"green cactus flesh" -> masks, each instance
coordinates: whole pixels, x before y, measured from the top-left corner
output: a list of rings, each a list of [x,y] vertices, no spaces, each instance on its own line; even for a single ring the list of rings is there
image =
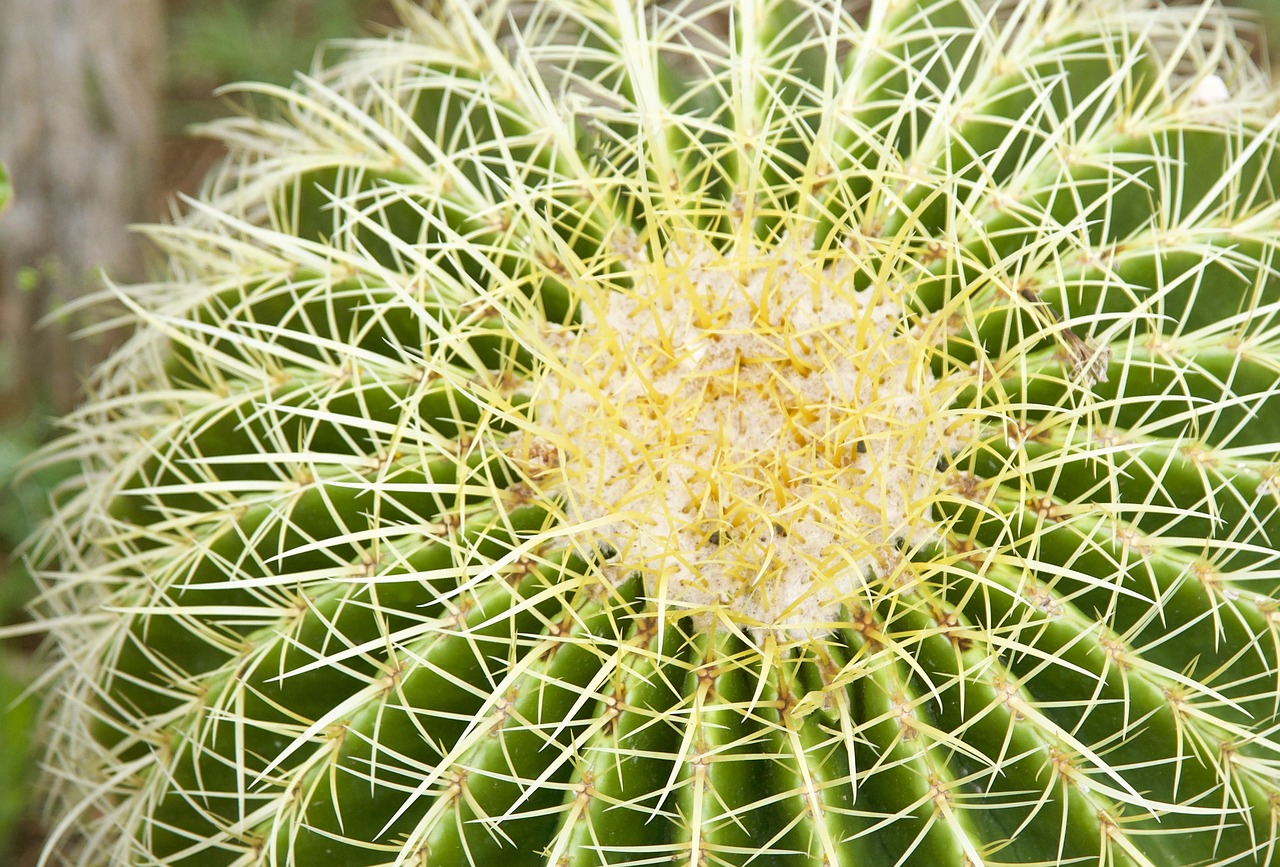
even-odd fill
[[[866,865],[1186,865],[1275,863],[1280,806],[1280,143],[1271,86],[1221,9],[1075,0],[878,0],[851,12],[832,0],[721,0],[665,6],[584,0],[468,5],[459,0],[431,13],[401,3],[404,29],[352,46],[291,90],[251,87],[244,115],[215,127],[230,153],[174,225],[147,230],[169,259],[162,282],[117,292],[132,331],[52,456],[85,466],[28,552],[44,583],[37,610],[50,630],[44,737],[52,863],[154,865]]]

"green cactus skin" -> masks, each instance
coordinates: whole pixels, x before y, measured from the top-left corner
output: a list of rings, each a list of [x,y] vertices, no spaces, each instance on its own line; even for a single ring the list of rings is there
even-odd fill
[[[77,458],[85,468],[28,552],[44,583],[37,609],[50,632],[44,731],[52,863],[129,865],[888,866],[1275,864],[1280,811],[1280,127],[1269,85],[1221,9],[1078,0],[874,0],[856,16],[830,0],[729,0],[658,7],[617,0],[549,0],[528,6],[456,1],[432,14],[402,3],[405,30],[359,44],[293,89],[249,88],[255,112],[215,127],[231,153],[176,225],[147,230],[170,259],[164,281],[118,292],[134,331],[49,459]]]

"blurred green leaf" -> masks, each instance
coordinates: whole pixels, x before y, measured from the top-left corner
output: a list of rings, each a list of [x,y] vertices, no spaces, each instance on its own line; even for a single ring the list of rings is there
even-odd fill
[[[386,0],[174,0],[170,7],[169,24],[170,55],[168,97],[165,107],[167,129],[176,131],[195,123],[203,123],[226,113],[225,103],[212,97],[215,88],[234,82],[261,81],[287,86],[293,82],[298,71],[310,70],[318,47],[328,40],[355,37],[366,29]]]
[[[36,706],[34,699],[28,698],[18,702],[25,685],[25,679],[18,676],[14,670],[17,657],[11,654],[0,654],[0,755],[0,862],[11,850],[19,822],[30,805],[29,768],[28,756]]]
[[[0,163],[0,211],[3,211],[7,206],[12,195],[12,188],[9,175],[3,163]]]
[[[41,279],[41,275],[38,269],[30,266],[23,266],[18,270],[15,282],[18,289],[23,292],[30,292],[35,290],[38,286]]]
[[[32,533],[49,510],[49,493],[75,470],[71,461],[44,465],[25,471],[27,457],[49,438],[50,432],[44,413],[37,411],[20,423],[0,427],[0,558],[10,552]],[[9,612],[0,606],[0,623]],[[6,597],[0,587],[0,603]]]
[[[317,45],[325,40],[356,35],[359,31],[363,12],[367,10],[368,0],[225,0],[219,3],[199,3],[180,8],[175,16],[175,56],[181,58],[181,64],[175,71],[180,79],[194,78],[217,82],[251,80],[290,84],[296,71],[309,69]]]
[[[29,455],[49,436],[48,413],[41,408],[19,423],[0,426],[0,626],[21,621],[23,610],[35,593],[35,584],[20,560],[13,557],[13,551],[34,529],[37,522],[47,513],[50,492],[71,470],[67,464],[34,467],[23,473]],[[13,847],[23,841],[20,824],[32,806],[31,747],[38,700],[22,695],[36,673],[27,647],[7,641],[0,643],[0,864],[13,864]]]

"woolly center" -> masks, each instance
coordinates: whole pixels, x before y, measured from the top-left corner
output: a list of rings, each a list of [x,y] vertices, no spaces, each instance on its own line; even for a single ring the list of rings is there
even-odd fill
[[[706,248],[671,252],[660,262],[637,259],[631,287],[583,300],[583,324],[552,335],[553,350],[564,362],[540,406],[539,417],[558,451],[559,487],[570,521],[617,550],[610,569],[619,578],[642,570],[660,607],[684,610],[703,621],[721,616],[750,627],[811,628],[831,623],[870,579],[888,579],[901,560],[901,546],[930,537],[930,502],[939,484],[938,460],[950,447],[944,392],[930,372],[922,325],[911,320],[888,286],[853,291],[848,269],[826,267],[803,244],[787,244],[726,254]]]

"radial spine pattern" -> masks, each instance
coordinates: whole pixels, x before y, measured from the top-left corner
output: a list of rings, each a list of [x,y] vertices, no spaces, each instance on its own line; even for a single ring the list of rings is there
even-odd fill
[[[1280,125],[1270,84],[1221,9],[1106,0],[741,0],[656,4],[601,0],[443,4],[430,12],[401,2],[404,29],[355,44],[292,88],[249,87],[245,115],[213,126],[231,152],[175,224],[146,230],[169,259],[163,281],[116,292],[134,329],[49,457],[83,463],[29,554],[44,586],[36,611],[50,629],[45,730],[51,864],[248,865],[931,867],[994,865],[1267,865],[1280,856]]]

